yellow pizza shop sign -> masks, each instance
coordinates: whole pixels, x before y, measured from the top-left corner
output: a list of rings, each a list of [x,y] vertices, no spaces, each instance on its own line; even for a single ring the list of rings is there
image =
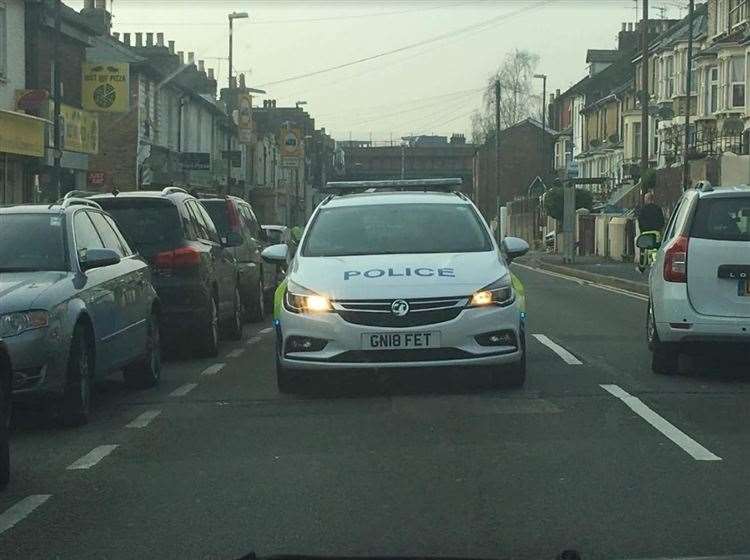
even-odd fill
[[[129,108],[129,63],[88,63],[82,65],[83,69],[82,94],[82,105],[84,110],[103,112],[127,112]]]

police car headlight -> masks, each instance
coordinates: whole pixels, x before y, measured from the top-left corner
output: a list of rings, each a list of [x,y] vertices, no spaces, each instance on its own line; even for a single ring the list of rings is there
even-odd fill
[[[506,275],[484,288],[474,293],[471,298],[469,303],[469,307],[481,307],[490,305],[505,306],[511,305],[515,300],[515,293],[512,286],[510,275]]]
[[[294,313],[312,313],[327,312],[333,310],[330,301],[327,297],[315,293],[308,289],[293,283],[289,281],[284,298],[284,305],[287,310]]]

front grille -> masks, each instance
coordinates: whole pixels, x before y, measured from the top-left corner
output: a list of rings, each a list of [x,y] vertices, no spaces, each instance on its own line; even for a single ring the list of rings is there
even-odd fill
[[[435,348],[429,349],[387,350],[372,350],[350,351],[344,352],[336,356],[330,360],[331,362],[346,363],[387,363],[404,362],[427,361],[443,361],[476,357],[464,351],[454,348]]]
[[[462,297],[407,299],[411,311],[402,318],[392,314],[391,307],[394,299],[384,300],[343,300],[334,302],[334,307],[343,320],[349,323],[368,326],[400,328],[436,324],[456,319],[467,303],[468,298]]]

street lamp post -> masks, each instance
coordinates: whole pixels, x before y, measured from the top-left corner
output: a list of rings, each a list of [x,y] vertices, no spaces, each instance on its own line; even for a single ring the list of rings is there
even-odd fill
[[[231,143],[233,119],[233,105],[232,101],[233,89],[233,21],[236,19],[245,19],[249,18],[248,12],[234,12],[228,15],[229,27],[229,46],[228,69],[228,86],[226,103],[229,121],[227,131],[227,171],[226,194],[230,194],[232,170],[232,143]]]

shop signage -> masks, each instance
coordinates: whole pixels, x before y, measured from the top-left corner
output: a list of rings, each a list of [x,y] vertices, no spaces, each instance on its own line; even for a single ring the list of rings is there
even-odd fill
[[[211,167],[210,157],[210,153],[190,152],[185,152],[181,154],[182,170],[203,171],[210,171]]]
[[[45,141],[44,134],[45,120],[10,111],[0,110],[0,152],[37,157],[43,157],[45,150]]]
[[[87,63],[82,65],[82,105],[85,110],[103,112],[128,112],[130,104],[129,63]]]

